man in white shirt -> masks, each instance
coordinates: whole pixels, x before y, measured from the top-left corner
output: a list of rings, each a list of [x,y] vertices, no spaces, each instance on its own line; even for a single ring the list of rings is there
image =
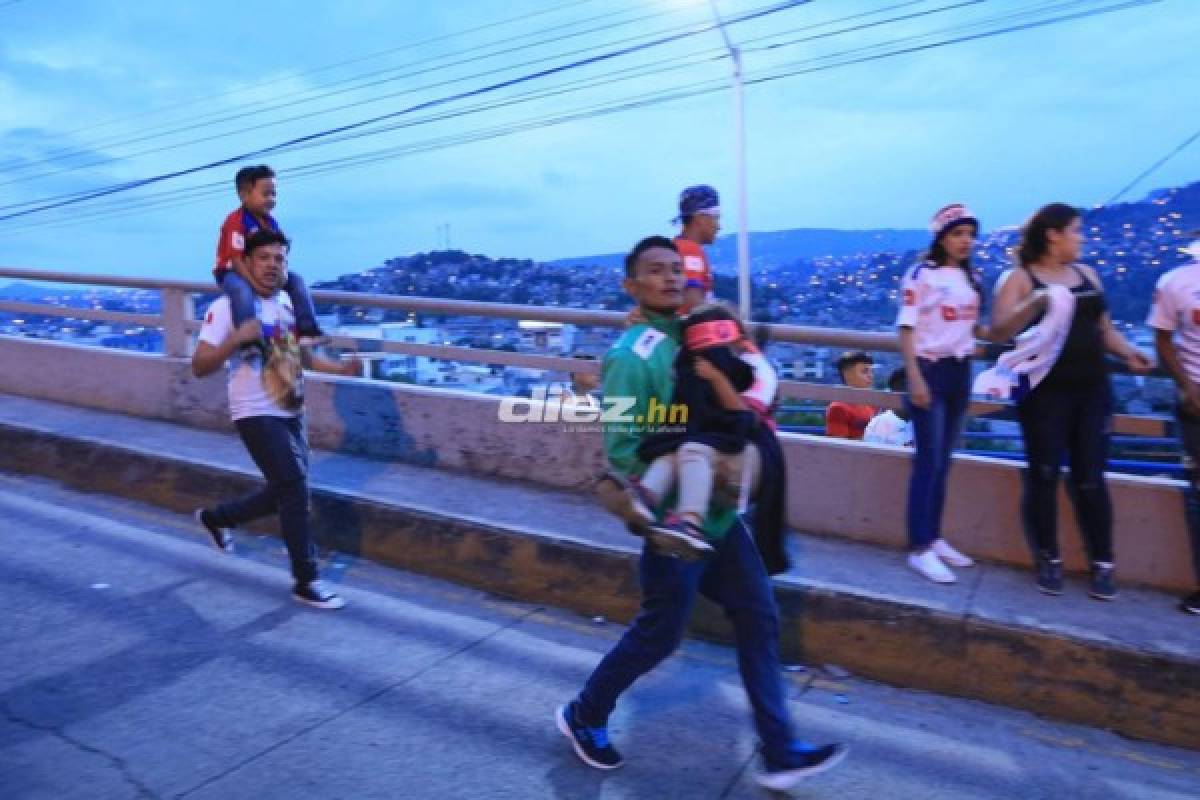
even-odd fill
[[[191,362],[196,377],[210,376],[229,361],[228,387],[229,405],[237,432],[268,483],[265,488],[246,497],[210,508],[197,510],[195,515],[221,551],[232,551],[231,528],[277,512],[294,579],[293,598],[318,608],[340,609],[345,601],[318,580],[316,548],[309,521],[308,459],[309,453],[303,413],[303,367],[333,374],[351,376],[360,374],[361,366],[354,359],[341,364],[319,358],[298,347],[295,316],[288,295],[280,290],[286,271],[287,238],[273,230],[259,230],[246,238],[244,252],[245,277],[256,293],[255,317],[235,329],[228,297],[222,296],[209,309]],[[264,349],[243,345],[265,340]]]
[[[1200,584],[1200,230],[1192,233],[1196,239],[1187,251],[1196,260],[1163,274],[1157,283],[1147,325],[1156,330],[1156,347],[1159,364],[1170,373],[1178,388],[1176,411],[1180,436],[1189,464],[1189,478],[1191,485],[1186,493],[1185,504],[1196,578]],[[1200,615],[1200,591],[1195,591],[1181,602],[1180,609],[1185,612]]]

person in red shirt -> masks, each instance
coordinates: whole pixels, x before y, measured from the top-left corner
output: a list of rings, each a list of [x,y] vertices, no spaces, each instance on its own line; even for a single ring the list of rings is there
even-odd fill
[[[242,205],[227,216],[221,227],[217,244],[214,274],[216,281],[230,299],[235,327],[255,318],[256,294],[243,275],[243,253],[246,240],[250,235],[260,230],[271,230],[282,234],[280,226],[270,213],[276,205],[276,184],[274,171],[267,165],[240,168],[235,177],[235,186]],[[298,334],[310,341],[324,337],[317,323],[314,305],[302,277],[288,269],[284,289],[292,301]]]
[[[679,215],[674,221],[683,225],[680,236],[674,240],[678,252],[683,259],[685,283],[684,304],[679,311],[680,315],[686,314],[691,308],[712,300],[713,276],[704,247],[713,243],[720,229],[719,196],[715,189],[704,184],[685,188],[681,193],[679,203]]]
[[[866,426],[875,415],[876,409],[870,406],[836,401],[829,404],[826,414],[826,435],[830,437],[862,440]],[[866,352],[846,352],[835,362],[843,383],[852,388],[869,389],[873,387],[873,360]]]

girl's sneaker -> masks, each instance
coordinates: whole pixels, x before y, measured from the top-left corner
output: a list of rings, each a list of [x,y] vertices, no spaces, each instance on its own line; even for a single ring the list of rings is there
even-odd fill
[[[968,568],[975,565],[974,560],[968,556],[962,553],[948,543],[945,539],[940,538],[935,540],[932,546],[932,550],[942,562],[952,567],[959,568]]]
[[[932,582],[940,584],[950,584],[955,583],[957,579],[953,572],[943,563],[934,551],[931,549],[919,554],[910,553],[907,559],[908,566]]]

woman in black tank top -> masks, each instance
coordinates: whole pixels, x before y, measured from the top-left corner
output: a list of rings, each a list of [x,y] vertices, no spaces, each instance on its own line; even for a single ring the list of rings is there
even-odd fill
[[[1028,465],[1023,477],[1022,515],[1027,538],[1033,550],[1038,588],[1046,594],[1061,595],[1063,587],[1062,566],[1056,530],[1057,487],[1065,452],[1070,470],[1069,492],[1091,564],[1091,596],[1107,601],[1115,597],[1111,504],[1104,477],[1112,406],[1106,358],[1109,352],[1123,359],[1132,371],[1144,373],[1152,366],[1147,356],[1135,348],[1113,327],[1099,278],[1090,268],[1077,265],[1082,241],[1081,220],[1078,210],[1057,202],[1039,210],[1025,226],[1019,254],[1019,268],[1010,271],[997,285],[994,307],[994,330],[1011,331],[1017,309],[1052,284],[1067,287],[1075,297],[1074,315],[1060,354],[1050,371],[1017,405]]]

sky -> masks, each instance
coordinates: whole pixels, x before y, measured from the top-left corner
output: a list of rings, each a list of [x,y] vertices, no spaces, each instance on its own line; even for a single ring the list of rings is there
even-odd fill
[[[735,227],[735,108],[730,63],[706,2],[691,0],[358,0],[354,3],[257,1],[249,14],[245,2],[162,3],[143,0],[0,0],[0,217],[175,171],[194,173],[0,222],[0,265],[90,273],[203,279],[210,273],[220,221],[238,204],[231,178],[239,165],[267,162],[280,171],[277,217],[294,242],[292,265],[312,281],[371,268],[389,258],[446,246],[497,257],[556,258],[622,251],[643,235],[670,232],[679,188],[704,181],[721,190],[726,232]],[[1200,9],[1194,0],[1166,0],[1084,19],[851,64],[844,62],[1051,17],[1122,4],[1119,0],[815,0],[744,21],[744,16],[783,4],[773,0],[718,0],[718,7],[744,56],[749,228],[923,228],[934,209],[965,200],[989,228],[1016,224],[1045,202],[1102,203],[1199,129]],[[1200,179],[1199,141],[1131,190],[1124,199]],[[345,126],[343,134],[306,139],[307,147],[241,159],[237,156]],[[705,94],[661,103],[669,93],[706,90]],[[613,111],[633,99],[657,103]],[[591,57],[595,62],[537,76]]]

